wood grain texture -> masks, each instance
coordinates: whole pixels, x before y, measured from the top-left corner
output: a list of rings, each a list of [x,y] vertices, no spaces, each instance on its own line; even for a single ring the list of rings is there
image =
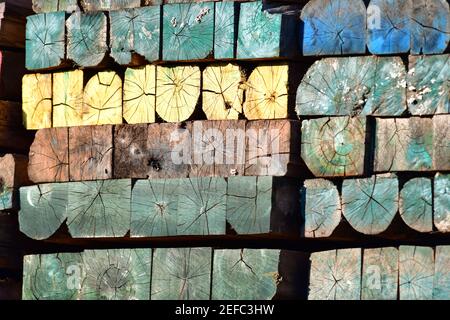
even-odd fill
[[[435,268],[433,248],[427,247],[401,246],[399,250],[399,295],[400,300],[432,300],[434,271]]]
[[[205,2],[203,3],[195,3],[167,4],[163,6],[163,15],[162,19],[163,31],[163,41],[162,58],[166,61],[174,61],[195,60],[204,59],[212,55],[214,45],[213,41],[214,37],[214,2]]]
[[[433,286],[433,300],[448,300],[450,293],[450,246],[437,246],[435,250],[435,266]]]
[[[30,184],[27,173],[28,157],[20,155],[9,154],[0,157],[0,210],[16,209],[18,206],[18,200],[17,187]]]
[[[63,128],[57,129],[52,128],[50,129],[43,129],[38,131],[34,141],[30,149],[29,158],[28,173],[30,180],[36,183],[49,182],[57,182],[68,181],[69,177],[69,153],[68,155],[69,146],[68,129]]]
[[[434,224],[436,228],[440,231],[445,233],[450,232],[450,181],[450,174],[437,174],[434,179],[433,199],[434,211]]]
[[[207,119],[212,120],[238,120],[243,111],[242,108],[244,97],[244,85],[243,87],[244,77],[239,65],[228,63],[230,64],[224,64],[210,65],[203,71],[202,86],[202,108],[206,115]]]
[[[53,89],[52,112],[53,119],[52,124],[53,127],[62,127],[79,126],[83,124],[82,117],[83,93],[83,79],[84,74],[82,70],[72,71],[53,73]],[[45,81],[42,86],[46,85]]]
[[[23,121],[24,127],[29,130],[33,130],[47,128],[52,128],[52,74],[28,74],[23,77],[22,82],[22,99]]]
[[[25,187],[20,188],[20,206],[19,219],[20,231],[31,239],[40,240],[48,239],[56,232],[67,217],[68,186],[62,182],[57,184],[41,184],[33,186]]]
[[[160,180],[152,179],[146,180],[138,180],[133,187],[132,193],[131,210],[131,229],[130,233],[131,237],[172,236],[177,236],[178,201],[179,187],[180,183],[180,179],[162,179]]]
[[[138,0],[111,0],[107,1],[101,0],[80,0],[82,8],[86,11],[100,11],[117,10],[129,8],[139,7],[142,1]],[[149,0],[144,0],[147,2]]]
[[[304,210],[303,215],[305,226],[304,236],[308,238],[315,238],[330,237],[341,221],[342,217],[340,196],[337,188],[331,181],[322,179],[315,179],[313,180],[305,180],[304,185],[301,190],[301,198],[304,204]]]
[[[70,181],[77,181],[111,179],[113,176],[113,127],[109,125],[99,126],[75,127],[69,128],[69,167]]]
[[[374,249],[365,249],[363,256],[362,286],[361,293],[361,300],[397,300],[398,284],[399,256],[398,249],[390,247]]]
[[[136,53],[145,58],[147,61],[152,62],[159,59],[160,35],[160,6],[146,7],[129,9],[109,12],[110,22],[110,41],[109,45],[111,50],[111,55],[118,64],[125,65],[131,64],[133,60],[132,54]]]
[[[369,178],[355,179],[344,180],[342,188],[342,205],[343,215],[353,228],[359,232],[364,234],[371,235],[382,233],[389,227],[395,216],[398,210],[399,189],[398,180],[395,175],[390,175],[384,176],[380,175]]]
[[[421,232],[431,232],[433,231],[432,186],[431,179],[425,178],[414,178],[405,183],[400,193],[399,204],[399,213],[405,223],[414,230]]]
[[[227,185],[224,178],[205,177],[203,178],[193,178],[183,179],[180,185],[178,205],[177,235],[224,235],[226,232],[226,199]]]
[[[34,12],[39,13],[49,12],[64,11],[69,12],[78,11],[79,9],[78,5],[77,0],[33,0],[32,3],[32,7],[34,11]]]
[[[365,115],[388,116],[401,116],[406,110],[406,69],[400,57],[383,57],[367,56],[365,57],[328,58],[317,61],[310,67],[297,90],[296,111],[299,117],[306,116],[319,116],[327,115],[334,116]]]
[[[450,113],[450,94],[447,82],[450,76],[450,63],[449,54],[444,55],[416,56],[409,56],[409,70],[407,78],[408,86],[407,96],[408,108],[411,114],[416,115],[429,115]]]
[[[120,124],[123,122],[122,115],[122,81],[120,77],[116,72],[110,71],[104,71],[98,73],[89,80],[84,89],[83,100],[83,125],[95,125]]]
[[[237,14],[238,10],[237,4],[234,2],[216,2],[215,5],[214,37],[214,59],[231,59],[235,57],[235,46],[237,34],[235,32],[235,24],[238,18]]]
[[[168,122],[181,122],[190,118],[194,111],[200,97],[201,77],[201,73],[199,67],[189,66],[180,66],[176,67],[157,67],[156,111],[161,118]]]
[[[65,12],[52,12],[33,15],[27,17],[26,32],[26,61],[25,65],[28,70],[45,69],[54,68],[60,66],[65,58]]]
[[[246,83],[246,96],[243,108],[245,116],[248,120],[271,119],[283,119],[288,117],[288,84],[289,66],[286,64],[276,64],[274,65],[261,65],[255,68],[249,77]]]
[[[362,264],[361,249],[344,249],[342,250],[335,250],[315,253],[311,254],[311,263],[310,282],[308,300],[359,300],[361,295],[361,266]]]
[[[209,300],[210,296],[212,252],[211,248],[174,248],[172,249],[155,249],[154,254],[151,295],[151,300]]]
[[[131,204],[131,180],[125,179],[121,180],[111,180],[97,181],[73,182],[68,185],[68,215],[67,226],[72,237],[77,238],[123,237],[126,235],[130,228]]]
[[[302,158],[311,172],[318,177],[330,177],[337,176],[346,177],[363,175],[365,170],[364,165],[366,133],[366,119],[362,117],[338,117],[334,118],[322,118],[302,121],[302,148],[301,150]]]
[[[75,12],[68,18],[66,23],[67,33],[67,43],[66,47],[67,53],[67,58],[73,61],[77,65],[81,67],[94,67],[100,64],[103,60],[108,50],[107,41],[107,17],[103,12],[87,13]]]
[[[311,0],[302,8],[301,17],[304,23],[304,32],[302,41],[303,55],[334,55],[357,54],[362,54],[366,52],[366,8],[363,1],[359,0]]]
[[[212,300],[270,300],[276,295],[278,283],[282,280],[279,273],[279,266],[280,250],[254,249],[239,249],[235,250],[214,250],[213,273],[212,296]]]
[[[127,68],[125,74],[123,92],[123,117],[128,124],[149,123],[154,123],[156,119],[156,67],[152,65],[148,65],[140,68]]]
[[[450,171],[450,114],[445,114],[443,115],[437,115],[433,117],[433,169],[439,171]]]

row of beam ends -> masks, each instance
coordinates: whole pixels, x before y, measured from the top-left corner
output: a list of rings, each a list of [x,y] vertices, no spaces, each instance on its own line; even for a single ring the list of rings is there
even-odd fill
[[[299,252],[264,249],[221,249],[199,248],[88,250],[80,253],[65,253],[24,256],[23,294],[24,300],[191,300],[267,300],[274,299],[349,300],[448,300],[450,296],[450,246],[425,247],[401,246],[400,248],[389,247],[372,249],[345,249],[314,253],[310,255]]]
[[[118,64],[126,65],[132,63],[132,53],[136,53],[148,61],[179,61],[200,60],[213,57],[217,59],[234,59],[285,58],[299,55],[300,50],[305,55],[342,55],[366,53],[366,44],[372,54],[397,54],[410,52],[414,54],[437,54],[445,52],[450,38],[450,10],[446,0],[419,1],[405,0],[400,1],[384,0],[373,0],[367,9],[362,0],[312,0],[301,10],[302,26],[296,15],[270,14],[263,10],[262,1],[240,3],[236,5],[232,2],[211,2],[165,5],[161,8],[153,6],[109,12],[110,37],[107,37],[107,16],[102,12],[81,13],[76,12],[66,21],[66,12],[44,13],[28,17],[26,67],[31,70],[58,67],[65,58],[82,67],[96,66],[102,62],[109,51]],[[67,46],[66,41],[66,25],[67,29]]]

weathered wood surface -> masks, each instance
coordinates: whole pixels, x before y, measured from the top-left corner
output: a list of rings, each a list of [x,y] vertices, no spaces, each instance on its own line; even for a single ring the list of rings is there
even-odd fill
[[[411,54],[436,54],[443,53],[446,49],[449,43],[450,37],[450,11],[448,2],[444,0],[417,0],[411,1],[412,8],[411,25],[411,32],[412,36],[411,41]]]
[[[82,111],[83,101],[83,94],[84,74],[82,70],[76,70],[72,71],[53,73],[53,93],[51,102],[52,104],[52,127],[66,127],[83,125]],[[39,82],[38,86],[42,91],[40,92],[47,94],[45,90],[49,90],[47,81],[40,81],[40,77],[36,77]],[[46,103],[49,101],[44,99],[41,103]]]
[[[123,122],[122,113],[122,81],[120,77],[116,72],[110,71],[104,71],[97,74],[90,79],[84,88],[82,113],[83,115],[83,125],[95,125],[120,124]]]
[[[149,123],[154,123],[156,120],[156,67],[152,65],[148,65],[140,68],[127,68],[125,74],[123,92],[123,117],[128,124]]]
[[[434,207],[434,224],[439,231],[444,232],[450,232],[450,174],[437,174],[434,179],[434,187],[433,191],[434,195],[433,203]]]
[[[376,133],[375,160],[374,167],[376,172],[399,171],[431,171],[448,170],[449,166],[448,160],[450,153],[450,147],[448,143],[449,130],[448,130],[450,123],[448,115],[440,115],[433,118],[424,118],[414,117],[408,118],[376,119]]]
[[[291,15],[271,14],[263,10],[263,1],[255,1],[240,4],[240,11],[237,42],[237,59],[281,58],[294,57],[298,55],[299,23],[297,16]]]
[[[359,0],[312,0],[302,9],[301,18],[304,23],[304,30],[302,42],[303,54],[308,56],[313,55],[334,55],[357,54],[362,54],[366,52],[366,8],[363,1]]]
[[[382,233],[389,227],[395,216],[398,210],[399,189],[398,178],[394,175],[378,175],[370,178],[354,179],[344,180],[342,188],[342,205],[343,215],[353,228],[359,232],[364,234],[371,235]]]
[[[405,183],[400,193],[399,204],[399,213],[405,223],[414,230],[421,232],[433,232],[433,210],[432,205],[433,201],[432,188],[432,181],[428,178],[414,178]]]
[[[51,128],[49,129],[43,129],[38,131],[30,150],[29,157],[28,173],[30,180],[36,183],[49,182],[57,182],[68,181],[69,177],[69,147],[68,128],[63,128],[57,129]]]
[[[109,125],[99,126],[75,127],[69,128],[69,171],[70,181],[77,181],[111,179],[113,175],[113,127]]]
[[[363,266],[362,277],[361,300],[397,300],[398,284],[399,254],[398,249],[389,247],[388,248],[370,249],[365,249],[363,253]]]
[[[234,2],[217,2],[215,5],[214,39],[214,59],[231,59],[235,57],[235,46],[237,34],[236,33],[235,26],[238,22],[238,5]]]
[[[212,250],[209,248],[173,248],[169,249],[158,249],[154,250],[151,295],[151,300],[210,300],[210,294],[212,263]]]
[[[311,266],[309,292],[308,299],[311,300],[359,300],[361,296],[361,266],[362,264],[361,249],[344,249],[315,253],[311,254]]]
[[[81,4],[82,8],[86,11],[101,11],[116,10],[130,8],[139,7],[141,4],[141,0],[112,0],[108,1],[100,0],[81,0]],[[148,0],[145,0],[147,5]]]
[[[364,163],[365,153],[366,131],[366,119],[361,117],[339,117],[335,118],[322,118],[302,121],[302,147],[301,152],[302,158],[311,172],[318,177],[332,177],[337,176],[346,177],[363,175],[365,171]]]
[[[448,81],[450,77],[450,63],[449,54],[444,55],[420,56],[409,56],[409,71],[407,77],[408,88],[407,95],[408,108],[411,114],[416,115],[429,115],[450,113],[450,103]]]
[[[40,184],[34,186],[24,187],[20,188],[20,206],[19,219],[20,231],[29,237],[36,240],[41,240],[46,239],[53,235],[67,218],[67,211],[68,195],[67,184]]]
[[[214,37],[214,2],[206,2],[204,3],[194,3],[168,4],[163,6],[163,41],[162,58],[166,61],[171,61],[198,60],[207,58],[212,55],[214,45],[213,41]]]
[[[284,280],[279,272],[279,268],[280,250],[237,249],[237,250],[214,250],[213,273],[212,296],[212,300],[270,300],[276,295],[278,285]]]
[[[401,116],[406,110],[406,69],[400,57],[383,57],[367,56],[365,57],[328,58],[317,61],[310,67],[297,90],[296,111],[299,116],[334,116],[365,115],[388,116]]]
[[[26,185],[30,184],[27,173],[28,157],[21,155],[9,154],[0,157],[0,210],[6,210],[16,208],[18,204],[17,188]]]
[[[52,74],[26,74],[22,80],[22,99],[23,121],[24,127],[29,130],[48,128],[52,127]]]
[[[227,184],[224,178],[208,177],[189,179],[183,179],[180,184],[178,204],[177,234],[182,235],[222,235],[226,233],[226,202]]]
[[[304,229],[304,236],[308,238],[315,238],[330,237],[341,221],[342,217],[340,196],[337,188],[331,181],[322,179],[315,179],[313,180],[305,180],[304,185],[301,189],[301,198],[303,210],[302,216],[305,224]]]
[[[28,153],[31,144],[33,140],[33,134],[25,130],[22,123],[22,112],[20,104],[8,101],[4,101],[0,100],[0,147],[3,153],[10,152],[24,154]]]
[[[253,121],[247,122],[246,127],[245,176],[257,176],[261,175],[276,176],[296,176],[300,174],[300,153],[299,135],[301,131],[300,126],[300,122],[296,121],[282,120],[267,120],[263,121]]]
[[[269,234],[273,233],[287,235],[298,235],[301,228],[299,215],[300,207],[297,194],[298,194],[299,183],[292,179],[269,177],[230,177],[227,181],[226,218],[228,226],[238,235],[255,234]]]
[[[400,300],[431,300],[433,291],[433,282],[435,265],[434,260],[434,253],[432,248],[428,247],[401,246],[399,250],[399,296]]]
[[[229,63],[230,64],[220,64],[208,66],[206,68],[203,72],[202,89],[202,108],[206,115],[207,119],[212,120],[237,120],[241,116],[243,111],[242,107],[244,98],[244,76],[239,66],[238,65]],[[224,4],[233,4],[232,2]]]
[[[124,65],[133,64],[133,53],[138,54],[150,62],[158,60],[160,51],[160,6],[146,7],[109,12],[110,22],[110,40],[109,44],[111,51],[111,55],[117,63]]]
[[[368,6],[367,13],[367,44],[369,51],[373,54],[396,54],[409,52],[411,41],[411,31],[410,18],[412,14],[412,0],[371,0]]]
[[[247,119],[251,120],[268,119],[282,119],[287,118],[289,114],[288,105],[289,92],[288,84],[289,66],[286,64],[276,64],[274,65],[261,65],[255,68],[250,75],[246,83],[246,98],[244,104],[244,113]]]
[[[131,180],[127,179],[121,180],[114,180],[75,182],[68,184],[68,217],[67,224],[70,234],[75,238],[125,237],[130,228],[131,204]]]
[[[25,54],[22,52],[9,51],[5,50],[0,50],[0,99],[12,101],[20,101],[21,93],[21,79],[25,72]]]
[[[433,286],[433,300],[449,300],[450,296],[450,246],[437,246],[435,250],[435,266]]]
[[[103,61],[108,50],[107,41],[107,18],[105,14],[101,12],[91,13],[74,12],[66,21],[67,35],[67,43],[66,48],[67,54],[67,58],[73,61],[77,65],[81,67],[91,67],[98,66]]]
[[[31,8],[31,4],[28,0],[23,1],[11,0],[2,0],[0,3],[0,46],[11,48],[19,48],[23,49],[25,46],[25,35],[26,31],[25,27],[27,15],[32,13]]]
[[[61,11],[72,12],[80,10],[78,6],[77,0],[34,0],[32,1],[33,5],[33,8],[34,12],[38,13],[51,12]]]
[[[65,58],[65,12],[52,12],[33,15],[27,17],[26,32],[26,61],[25,65],[28,70],[45,69],[59,67]]]
[[[201,73],[199,67],[191,66],[179,66],[177,67],[157,67],[157,74],[156,107],[156,111],[161,118],[168,122],[181,122],[189,119],[193,113],[200,97],[201,85]]]

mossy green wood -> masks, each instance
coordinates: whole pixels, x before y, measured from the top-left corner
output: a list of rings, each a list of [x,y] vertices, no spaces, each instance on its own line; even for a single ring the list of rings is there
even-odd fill
[[[414,230],[421,232],[433,232],[432,193],[432,183],[430,178],[414,178],[405,183],[400,193],[399,208],[400,215],[405,223]]]
[[[81,4],[85,12],[86,11],[100,11],[117,10],[129,8],[138,7],[141,5],[141,0],[105,0],[81,0]],[[146,4],[150,0],[145,0]]]
[[[366,132],[366,119],[362,117],[339,117],[335,118],[322,118],[302,121],[301,155],[303,159],[311,172],[318,177],[351,176],[356,176],[363,175],[364,171],[364,164]]]
[[[177,232],[178,235],[225,235],[226,231],[226,200],[227,184],[224,178],[208,177],[204,178],[193,178],[183,179],[180,184],[178,205]]]
[[[389,227],[395,216],[398,210],[399,189],[399,185],[397,177],[393,175],[391,176],[374,176],[370,178],[354,179],[344,180],[342,188],[342,205],[343,215],[353,228],[359,232],[369,235],[374,235],[382,233]]]
[[[135,184],[132,191],[131,214],[131,237],[169,236],[175,236],[177,233],[177,223],[178,197],[180,180],[175,179],[159,180],[138,180]]]
[[[315,253],[311,254],[311,269],[309,278],[310,282],[308,300],[359,300],[361,295],[361,268],[362,262],[361,253],[361,249],[346,249],[342,250],[335,250]]]
[[[131,180],[128,179],[118,180],[90,181],[70,183],[68,189],[68,218],[67,223],[70,234],[75,238],[117,237],[124,237],[130,229],[131,203]]]
[[[163,6],[163,51],[162,49],[163,60],[168,61],[191,60],[204,59],[210,56],[213,51],[214,25],[214,2],[206,2],[204,3],[196,3],[168,4]]]
[[[153,259],[153,270],[152,275],[151,300],[209,300],[210,298],[212,248],[171,248],[169,249],[155,249]]]
[[[375,172],[415,171],[425,171],[432,170],[433,164],[433,120],[428,118],[410,117],[412,118],[404,118],[376,119],[375,160],[374,166]]]
[[[67,58],[73,61],[80,67],[93,67],[99,65],[103,60],[108,50],[107,41],[107,18],[105,14],[101,12],[91,13],[84,13],[76,12],[71,15],[66,22],[67,32],[67,43],[66,47],[67,53]]]
[[[31,70],[53,68],[59,66],[65,57],[65,12],[52,12],[33,15],[27,17],[26,34],[26,60],[25,64],[27,69]]]
[[[230,1],[232,2],[215,2],[215,12],[214,35],[214,59],[231,59],[235,57],[235,19],[236,9],[237,3]]]
[[[34,12],[39,13],[49,12],[64,11],[69,12],[78,11],[79,9],[77,2],[77,0],[33,0],[33,8]]]
[[[239,234],[266,234],[271,232],[272,195],[273,191],[273,177],[230,177],[228,180],[228,185],[226,205],[226,218],[231,227]]]
[[[450,246],[437,246],[435,250],[435,268],[433,286],[433,300],[450,300]]]
[[[152,62],[159,59],[160,33],[160,6],[150,7],[146,7],[109,12],[110,20],[110,43],[111,55],[118,64],[125,65],[130,64],[132,60],[132,52],[136,53],[144,57],[147,61]]]
[[[434,253],[432,248],[428,247],[401,246],[399,250],[399,295],[400,300],[431,300],[433,291],[433,282],[435,265],[434,260]]]
[[[303,202],[304,211],[302,214],[305,225],[305,237],[314,238],[329,237],[337,227],[342,219],[340,195],[336,186],[330,181],[322,179],[315,179],[313,180],[306,180],[301,190],[301,199]]]
[[[39,240],[47,239],[55,233],[67,217],[68,184],[64,183],[58,184],[43,184],[20,188],[20,204],[19,219],[20,231],[32,239]]]
[[[150,296],[150,286],[152,259],[152,249],[116,249],[114,250],[87,250],[82,254],[83,262],[83,273],[84,277],[80,294],[80,299],[85,300],[149,300]]]
[[[397,300],[398,284],[399,254],[397,248],[385,247],[387,248],[365,249],[363,255],[362,287],[361,292],[361,300]]]
[[[406,69],[400,57],[383,57],[367,56],[364,57],[328,58],[317,61],[310,67],[297,90],[296,111],[299,116],[350,115],[360,115],[395,116],[402,115],[406,110]]]
[[[448,82],[450,75],[450,54],[443,55],[419,56],[409,56],[409,71],[407,77],[408,88],[407,93],[408,98],[407,100],[410,113],[414,115],[429,115],[450,113],[450,92]]]
[[[439,231],[444,232],[450,232],[450,174],[437,174],[434,179],[434,224]]]
[[[213,271],[212,300],[270,300],[275,296],[280,279],[279,268],[280,250],[258,249],[239,249],[235,250],[214,250]]]
[[[79,291],[82,280],[81,253],[57,253],[59,254],[37,255],[24,256],[23,272],[22,300],[77,300]]]
[[[3,185],[0,184],[0,211],[11,209],[15,208],[17,205],[16,200],[17,197],[14,188],[7,187]]]

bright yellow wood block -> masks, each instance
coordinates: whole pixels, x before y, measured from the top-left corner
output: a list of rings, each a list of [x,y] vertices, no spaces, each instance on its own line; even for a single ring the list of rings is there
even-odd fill
[[[22,80],[22,102],[23,120],[25,128],[30,130],[34,130],[46,128],[51,128],[52,124],[52,74],[30,74],[24,76]]]
[[[82,115],[83,95],[83,71],[79,70],[74,71],[62,72],[53,74],[53,127],[81,126],[83,123]]]

